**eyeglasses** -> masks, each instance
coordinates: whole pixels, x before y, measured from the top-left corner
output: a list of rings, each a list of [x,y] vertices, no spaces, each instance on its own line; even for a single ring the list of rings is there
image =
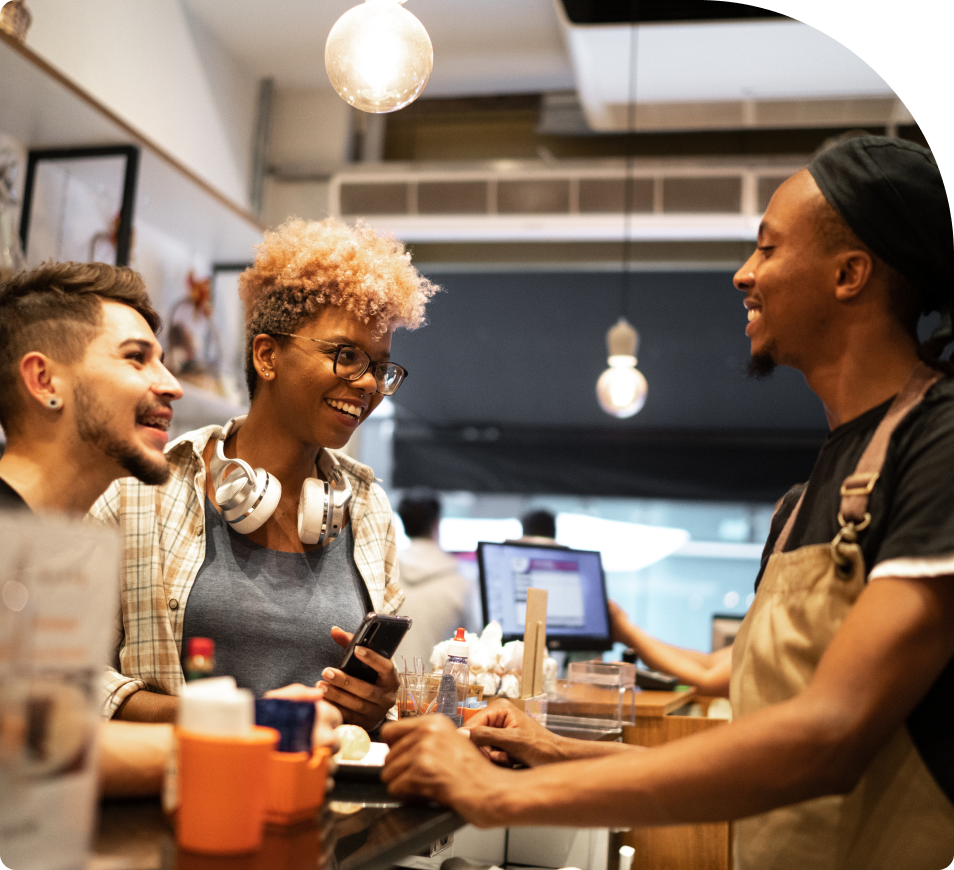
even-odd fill
[[[273,332],[268,334],[300,338],[325,346],[328,354],[334,353],[333,371],[340,378],[350,381],[358,380],[370,369],[375,379],[377,391],[388,397],[394,394],[408,374],[407,370],[401,366],[389,361],[373,363],[366,353],[353,345],[339,344],[296,334],[281,332]]]

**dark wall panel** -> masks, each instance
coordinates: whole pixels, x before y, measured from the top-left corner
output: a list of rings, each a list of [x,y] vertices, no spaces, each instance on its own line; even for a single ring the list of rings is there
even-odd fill
[[[595,383],[606,366],[605,333],[619,318],[622,277],[617,273],[560,273],[470,274],[434,272],[428,276],[445,288],[428,305],[428,325],[414,332],[398,331],[391,355],[411,372],[395,401],[411,417],[440,425],[481,423],[541,427],[595,427],[609,430],[684,429],[822,429],[827,426],[821,406],[798,372],[781,368],[769,380],[755,381],[743,374],[750,355],[741,293],[732,287],[730,272],[638,273],[631,275],[625,314],[641,335],[638,365],[650,384],[646,406],[636,417],[621,421],[606,416],[597,405]]]
[[[638,363],[650,386],[645,409],[629,420],[616,420],[601,412],[595,396],[595,381],[606,366],[605,332],[620,315],[622,276],[617,273],[433,273],[428,276],[445,288],[429,305],[427,327],[395,336],[392,356],[411,372],[397,397],[395,485],[507,492],[546,492],[676,498],[775,500],[791,485],[807,478],[827,426],[821,406],[798,373],[780,368],[769,380],[755,381],[743,374],[749,357],[742,294],[732,287],[730,272],[638,273],[631,275],[625,313],[643,336]]]
[[[424,431],[408,426],[398,428],[395,446],[395,485],[401,487],[426,486],[441,490],[540,494],[544,493],[649,498],[774,502],[794,484],[808,479],[825,433],[770,433],[758,434],[730,432],[654,432],[473,427]]]

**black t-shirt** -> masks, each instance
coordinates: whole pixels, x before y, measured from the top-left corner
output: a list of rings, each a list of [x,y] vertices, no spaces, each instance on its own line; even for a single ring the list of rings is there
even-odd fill
[[[28,509],[28,506],[21,496],[4,480],[0,477],[0,510],[19,509]]]
[[[926,560],[927,570],[906,575],[954,575],[954,378],[947,377],[936,383],[894,431],[882,470],[868,503],[872,523],[858,537],[868,573],[883,563],[893,561],[902,569],[906,559]],[[890,400],[832,431],[823,446],[807,485],[804,501],[784,550],[830,542],[839,529],[840,485],[852,472],[890,405]],[[954,804],[954,663],[953,659],[906,721],[913,741],[940,786]],[[801,485],[788,492],[773,519],[756,585],[756,589],[775,543],[802,490]]]

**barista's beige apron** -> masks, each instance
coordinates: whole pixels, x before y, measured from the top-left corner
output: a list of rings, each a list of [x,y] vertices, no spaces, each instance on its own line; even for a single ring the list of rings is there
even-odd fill
[[[793,511],[774,548],[756,596],[734,642],[730,694],[735,719],[796,696],[808,685],[824,652],[865,585],[866,571],[856,537],[869,523],[867,499],[881,470],[892,431],[941,375],[920,363],[882,421],[856,467],[841,488],[840,532],[830,544],[808,546],[782,553],[802,500]],[[954,854],[954,808],[921,760],[903,725],[875,757],[851,794],[815,799],[735,822],[735,870],[817,870],[850,868],[860,870],[946,867]]]

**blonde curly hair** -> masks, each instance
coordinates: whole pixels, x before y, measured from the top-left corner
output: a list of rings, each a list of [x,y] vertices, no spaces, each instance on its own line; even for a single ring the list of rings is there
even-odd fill
[[[352,227],[334,218],[311,222],[293,217],[273,231],[267,231],[258,249],[254,264],[241,275],[238,289],[246,311],[245,348],[246,375],[250,399],[254,394],[257,378],[252,357],[252,342],[257,335],[296,331],[299,326],[325,306],[343,307],[366,324],[374,320],[376,337],[399,327],[415,329],[425,323],[424,312],[427,301],[440,289],[417,272],[403,243],[392,238],[379,236],[370,228],[361,224]],[[275,340],[283,343],[288,340],[278,335]]]

